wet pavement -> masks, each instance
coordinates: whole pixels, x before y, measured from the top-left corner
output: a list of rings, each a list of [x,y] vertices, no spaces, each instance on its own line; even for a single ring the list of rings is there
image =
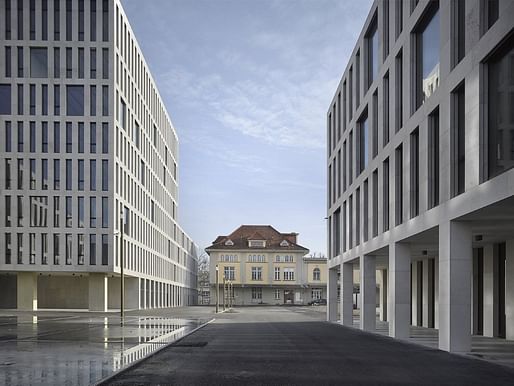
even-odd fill
[[[86,385],[93,384],[170,343],[175,341],[212,318],[212,310],[198,308],[188,313],[187,308],[175,312],[171,309],[157,310],[153,316],[151,310],[128,313],[122,328],[119,315],[112,313],[64,312],[41,311],[32,313],[28,312],[0,312],[0,385]]]

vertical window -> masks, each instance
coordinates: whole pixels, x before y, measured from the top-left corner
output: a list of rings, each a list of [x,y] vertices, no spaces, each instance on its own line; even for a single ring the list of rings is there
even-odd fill
[[[102,265],[108,265],[108,235],[104,234],[100,237],[102,237],[102,250],[101,248],[102,254]]]
[[[340,109],[342,112],[343,132],[347,131],[346,130],[347,116],[347,84],[346,79],[343,83],[343,98],[342,105]]]
[[[382,194],[383,198],[383,232],[388,231],[389,229],[389,210],[390,206],[389,191],[389,157],[383,161],[383,190]]]
[[[485,170],[486,178],[490,179],[514,167],[514,111],[512,107],[514,102],[514,39],[512,36],[494,52],[492,56],[487,62],[487,116],[487,129],[486,133],[487,139],[487,170]],[[464,99],[463,90],[460,92],[462,101]]]
[[[395,122],[395,132],[398,132],[402,128],[403,124],[403,54],[401,49],[395,59]],[[401,4],[401,2],[396,2]]]
[[[11,264],[12,262],[12,246],[11,233],[6,233],[5,236],[5,264]]]
[[[40,48],[30,47],[30,76],[33,78],[48,78],[48,52],[47,48]]]
[[[66,122],[66,153],[71,153],[72,151],[73,138],[72,137],[72,123],[70,122]]]
[[[41,28],[42,40],[46,41],[47,39],[48,41],[48,0],[42,0],[42,5],[41,24]]]
[[[84,135],[85,137],[84,128],[84,124],[83,122],[79,122],[78,125],[78,153],[84,153]]]
[[[78,49],[78,75],[79,79],[83,79],[84,77],[84,48],[80,47]]]
[[[343,181],[343,192],[345,192],[347,187],[347,144],[345,140],[343,143],[342,163],[342,168],[341,172]]]
[[[65,199],[65,211],[66,215],[65,226],[68,227],[72,227],[72,197],[70,196],[66,196]]]
[[[35,254],[36,256],[35,248],[36,250],[35,243],[35,233],[29,233],[29,264],[35,264]]]
[[[341,244],[340,240],[341,236],[340,225],[341,219],[340,212],[340,208],[338,208],[334,213],[334,215],[332,219],[333,221],[333,226],[332,228],[333,232],[334,252],[333,256],[337,256],[341,254]]]
[[[102,86],[102,115],[104,116],[108,116],[109,112],[109,105],[108,90],[108,86],[104,86],[106,85]]]
[[[66,175],[66,183],[65,181],[66,190],[72,190],[72,175],[73,171],[72,166],[72,160],[67,158],[65,166],[66,170],[65,169]]]
[[[355,109],[357,109],[360,103],[360,50],[356,52],[355,61]]]
[[[17,264],[23,264],[23,233],[17,233]]]
[[[18,104],[17,102],[18,107],[17,109],[18,115],[23,115],[24,113],[24,95],[23,84],[18,84],[17,86],[18,100],[17,98]]]
[[[364,182],[363,189],[363,241],[365,242],[368,240],[369,236],[369,224],[368,220],[369,214],[369,185],[368,180],[367,178]]]
[[[102,0],[102,40],[104,41],[108,41],[109,34],[108,15],[108,10],[109,4],[108,0]]]
[[[17,225],[18,227],[22,227],[23,225],[23,196],[17,196]]]
[[[60,227],[60,220],[59,216],[60,212],[60,197],[58,196],[54,196],[54,227]]]
[[[465,0],[453,0],[451,6],[451,67],[453,68],[464,58],[465,54]]]
[[[96,265],[96,234],[90,234],[89,237],[89,254],[90,260],[89,264],[92,265]]]
[[[92,47],[94,48],[90,48],[90,78],[92,79],[96,79],[96,67],[97,69],[96,60],[96,48]]]
[[[341,138],[341,92],[339,92],[337,98],[337,123],[338,121],[337,128],[338,132],[337,136],[337,140],[338,142]]]
[[[434,92],[439,86],[440,39],[440,27],[438,3],[433,1],[428,12],[421,21],[415,32],[415,42],[416,48],[414,52],[415,58],[415,75],[416,99],[413,107],[413,111],[417,110]]]
[[[108,161],[106,160],[102,160],[102,191],[107,191],[108,189]]]
[[[42,182],[42,187],[41,185],[42,190],[47,190],[48,188],[48,159],[42,159],[42,165],[41,163],[42,168],[42,172],[41,176]]]
[[[373,129],[372,138],[372,157],[375,158],[378,154],[378,90],[375,90],[372,97],[372,131]]]
[[[6,195],[5,198],[5,227],[10,227],[11,225],[11,196]]]
[[[123,99],[120,99],[120,116],[119,121],[122,128],[122,129],[126,130],[126,117],[127,113],[126,109],[126,105]],[[155,132],[154,130],[154,134],[155,136]]]
[[[34,159],[29,159],[29,189],[34,190],[36,189],[36,160]]]
[[[348,80],[348,113],[349,119],[351,122],[353,115],[353,67],[350,67],[349,71]]]
[[[109,67],[109,61],[108,52],[108,48],[102,48],[102,78],[104,79],[108,79]]]
[[[35,0],[30,0],[29,3],[29,36],[30,40],[35,40],[36,38],[36,32],[35,11]]]
[[[328,116],[328,128],[327,137],[329,153],[330,153],[332,148],[333,148],[332,139],[332,113],[329,113]]]
[[[79,191],[83,191],[84,189],[84,160],[80,159],[82,160],[78,160],[78,189]]]
[[[17,162],[17,186],[18,190],[24,189],[23,188],[23,169],[24,171],[23,159],[18,159]]]
[[[95,152],[96,154],[96,124],[95,122],[91,122],[90,125],[90,153],[94,154]]]
[[[59,41],[60,39],[60,0],[54,0],[54,40]]]
[[[348,239],[349,249],[352,249],[354,245],[353,241],[353,232],[354,228],[353,223],[353,199],[354,195],[351,195],[349,199],[348,210]]]
[[[77,200],[78,205],[77,206],[78,224],[78,228],[83,228],[84,226],[84,197],[82,196],[80,196],[77,198],[78,202]]]
[[[106,122],[102,123],[102,152],[103,154],[107,154],[108,153],[109,143],[109,138],[108,123],[104,123]]]
[[[90,227],[92,228],[96,228],[97,224],[96,211],[96,197],[92,196],[91,198],[90,196]]]
[[[17,53],[18,77],[23,77],[24,75],[24,59],[23,55],[24,51],[23,52],[23,47],[18,47],[17,49]]]
[[[350,131],[349,136],[349,143],[348,154],[349,152],[348,159],[348,184],[351,185],[353,181],[353,131]]]
[[[53,250],[54,260],[53,264],[55,265],[59,265],[60,263],[60,239],[59,234],[54,234],[53,237]]]
[[[7,40],[11,40],[11,0],[6,0],[5,3],[5,35]]]
[[[5,151],[7,152],[11,152],[12,150],[12,126],[10,121],[6,121],[5,124]]]
[[[42,151],[43,153],[47,153],[48,151],[48,122],[42,122]]]
[[[410,135],[410,218],[416,217],[419,213],[419,146],[419,130],[417,127]]]
[[[10,46],[6,46],[5,49],[5,77],[11,77],[12,73],[12,63],[11,52],[11,48]]]
[[[42,93],[41,98],[42,96],[41,105],[41,112],[43,116],[49,115],[48,114],[48,85],[42,85],[41,88]]]
[[[71,265],[72,263],[72,235],[70,234],[66,234],[65,237],[65,264],[67,265]]]
[[[378,73],[378,40],[377,17],[375,13],[366,36],[366,57],[367,55],[366,64],[367,69],[366,73],[367,83],[367,87],[368,89],[376,78]]]
[[[54,47],[54,78],[59,78],[60,76],[60,48],[58,47]]]
[[[59,114],[60,116],[60,86],[58,85],[54,85],[54,115],[58,116]]]
[[[0,115],[10,115],[11,113],[11,85],[9,84],[0,84]]]
[[[22,121],[18,121],[17,140],[17,151],[21,153],[22,152],[24,152],[24,130],[23,123]]]
[[[7,190],[11,189],[12,184],[11,169],[11,159],[5,159],[5,189]]]
[[[357,148],[358,152],[357,156],[358,162],[358,166],[357,175],[363,172],[367,166],[369,161],[369,132],[367,111],[362,115],[358,123],[358,131],[359,131]]]
[[[17,36],[18,40],[22,40],[24,39],[23,34],[24,26],[23,22],[24,18],[23,13],[23,0],[18,0],[17,5]]]
[[[499,15],[499,0],[481,0],[480,4],[481,18],[481,35],[485,34],[492,26],[498,19]]]
[[[465,88],[464,82],[451,93],[451,139],[451,191],[452,197],[456,196],[464,192],[465,188]]]
[[[96,160],[92,159],[94,160],[90,160],[90,190],[92,191],[96,191]]]
[[[41,234],[41,263],[44,265],[48,264],[48,238],[46,233],[42,233],[44,234]]]
[[[355,197],[355,245],[359,245],[360,243],[361,231],[361,190],[359,186],[356,190]]]
[[[341,164],[341,149],[339,149],[337,155],[336,159],[337,171],[337,196],[338,198],[341,197],[341,177],[342,173]]]
[[[438,108],[430,114],[428,120],[428,206],[427,204],[429,210],[439,204],[439,110]]]
[[[375,237],[378,235],[378,170],[373,171],[372,180],[372,236]]]
[[[398,38],[401,33],[403,29],[403,1],[396,1],[394,2],[395,6],[395,35],[396,39]]]
[[[60,160],[58,159],[54,159],[54,190],[59,190],[60,188]]]
[[[66,40],[71,42],[72,38],[72,0],[66,0]]]
[[[91,85],[90,88],[90,114],[91,116],[95,116],[96,114],[96,87],[95,85]]]
[[[30,84],[29,87],[29,114],[31,115],[35,115],[36,113],[36,89],[34,84]]]
[[[83,42],[84,38],[84,0],[78,0],[78,40]]]
[[[66,48],[66,78],[72,78],[72,48]]]
[[[106,197],[102,197],[102,228],[107,228],[108,226],[108,198]]]
[[[84,116],[84,86],[72,85],[74,86],[66,85],[67,97],[67,115],[72,116]]]
[[[403,151],[402,144],[395,149],[395,225],[400,225],[403,221]]]
[[[60,151],[60,122],[54,122],[54,153],[59,153]]]
[[[383,4],[383,37],[382,35],[383,41],[383,61],[385,61],[389,54],[389,42],[390,38],[389,27],[389,1],[385,1],[381,4]]]
[[[96,41],[96,0],[91,0],[90,3],[90,40],[92,41]]]

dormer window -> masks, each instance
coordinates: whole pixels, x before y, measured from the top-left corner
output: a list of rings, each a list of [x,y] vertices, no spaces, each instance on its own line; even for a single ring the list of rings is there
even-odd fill
[[[249,247],[260,248],[264,248],[265,246],[265,240],[249,240],[248,242]]]
[[[232,240],[228,239],[225,243],[226,246],[233,246],[234,244]]]
[[[287,240],[283,240],[280,244],[281,247],[287,247],[289,246],[289,242]]]

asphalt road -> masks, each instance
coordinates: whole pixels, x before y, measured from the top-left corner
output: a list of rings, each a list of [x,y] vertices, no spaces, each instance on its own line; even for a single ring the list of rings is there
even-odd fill
[[[143,384],[180,385],[415,385],[514,385],[514,369],[425,347],[403,342],[330,323],[324,321],[324,307],[260,307],[237,309],[235,313],[220,314],[215,321],[105,383],[111,385]]]

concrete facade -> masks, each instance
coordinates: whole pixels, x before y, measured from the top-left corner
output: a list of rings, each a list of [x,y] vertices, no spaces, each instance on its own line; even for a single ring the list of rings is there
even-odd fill
[[[360,290],[363,303],[360,307],[361,329],[373,329],[368,290],[378,283],[380,317],[388,321],[390,337],[408,338],[411,325],[439,329],[439,347],[450,352],[470,351],[471,334],[513,338],[512,312],[514,280],[512,264],[514,220],[514,128],[509,113],[512,70],[506,63],[514,57],[514,3],[510,1],[379,1],[374,2],[327,113],[328,225],[329,282],[341,274],[341,315],[333,316],[338,304],[330,297],[327,319],[340,319],[344,325],[352,325],[349,303],[354,295],[352,270],[360,270]]]
[[[128,308],[150,308],[196,304],[197,248],[178,223],[178,138],[119,0],[37,0],[0,0],[0,132],[0,283],[10,289],[1,294],[3,306],[23,309],[52,308],[86,308],[103,311],[120,307],[120,277],[122,262],[125,276],[125,303]],[[17,288],[13,288],[12,276],[17,276]],[[121,225],[124,238],[121,246]]]

